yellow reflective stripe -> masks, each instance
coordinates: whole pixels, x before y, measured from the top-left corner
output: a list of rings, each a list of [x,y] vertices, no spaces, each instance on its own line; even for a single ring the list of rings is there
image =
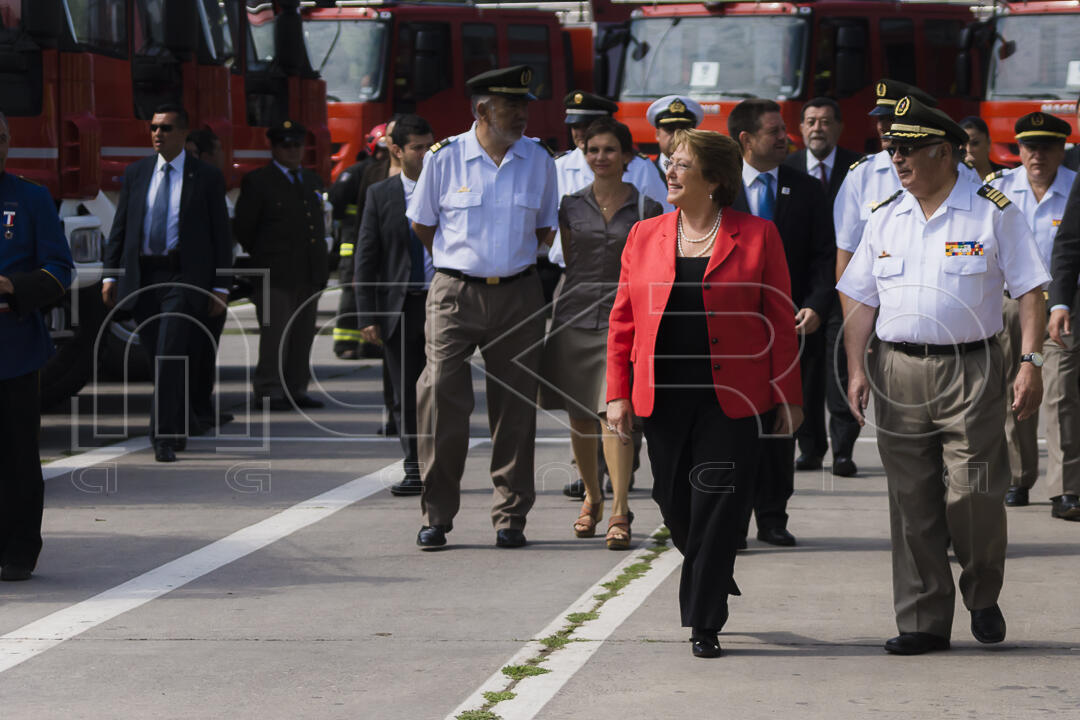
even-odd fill
[[[339,247],[339,256],[344,257],[352,256],[354,252],[354,243],[343,243]]]
[[[340,328],[334,328],[333,333],[333,340],[338,341],[362,341],[362,336],[359,330]]]
[[[346,205],[345,212],[346,215],[357,215],[358,207],[354,204]]]

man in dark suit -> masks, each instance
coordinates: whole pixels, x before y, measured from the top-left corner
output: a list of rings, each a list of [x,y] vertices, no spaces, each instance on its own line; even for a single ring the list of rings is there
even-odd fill
[[[260,409],[266,402],[270,410],[289,410],[295,408],[321,408],[323,403],[307,395],[310,378],[309,362],[317,315],[317,293],[327,284],[328,266],[321,195],[322,183],[317,174],[300,166],[307,132],[303,125],[287,120],[267,131],[271,144],[272,162],[244,176],[234,219],[234,233],[241,246],[251,255],[253,267],[268,270],[268,281],[258,279],[255,300],[260,322],[259,356],[254,378],[254,405]]]
[[[820,470],[828,445],[826,435],[824,407],[829,409],[829,434],[833,450],[833,473],[844,476],[855,475],[856,469],[852,459],[855,440],[859,433],[859,425],[851,415],[842,381],[846,379],[846,358],[841,334],[843,319],[839,302],[835,299],[824,323],[822,352],[812,354],[804,350],[802,361],[805,421],[796,434],[800,454],[795,463],[796,470]],[[860,154],[837,145],[843,130],[842,114],[839,104],[831,98],[820,97],[807,101],[802,110],[800,128],[805,148],[787,156],[783,164],[806,173],[820,182],[828,197],[828,213],[831,224],[833,203],[850,166],[861,158]]]
[[[428,286],[434,273],[431,257],[411,228],[405,214],[408,202],[423,167],[423,158],[434,141],[430,125],[417,115],[406,115],[398,119],[391,134],[390,151],[400,167],[400,172],[370,186],[366,195],[356,253],[357,309],[360,331],[365,342],[383,342],[385,366],[389,373],[393,392],[392,417],[398,428],[404,455],[404,479],[390,487],[394,495],[418,495],[423,490],[417,453],[416,385],[425,365],[425,306]]]
[[[835,260],[835,243],[827,198],[820,181],[781,163],[787,154],[787,137],[779,106],[774,101],[754,98],[743,101],[734,108],[728,120],[729,133],[743,150],[743,187],[732,207],[775,222],[783,242],[790,275],[797,331],[801,340],[803,369],[824,351],[822,325],[834,302],[833,271]],[[778,438],[763,442],[764,455],[755,489],[754,510],[758,527],[758,539],[771,544],[789,546],[795,544],[795,539],[787,530],[786,504],[793,491],[794,439]]]
[[[1075,145],[1071,148],[1066,150],[1064,159],[1062,165],[1071,170],[1080,172],[1080,145]],[[1078,97],[1075,107],[1075,112],[1076,122],[1074,126],[1080,130],[1080,97]]]
[[[231,267],[232,259],[223,175],[216,169],[189,156],[183,151],[189,119],[183,107],[166,105],[153,114],[150,126],[154,155],[128,166],[104,257],[105,276],[101,297],[108,308],[122,301],[139,323],[140,342],[147,350],[156,377],[150,431],[157,462],[175,462],[175,451],[186,447],[188,412],[186,373],[193,333],[204,332],[205,320],[224,313],[229,279],[219,274]]]

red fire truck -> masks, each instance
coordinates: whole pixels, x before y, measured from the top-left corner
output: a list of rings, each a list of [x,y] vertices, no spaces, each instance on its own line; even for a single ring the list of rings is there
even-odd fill
[[[1014,123],[1020,116],[1036,111],[1055,115],[1069,122],[1073,129],[1070,142],[1080,142],[1080,130],[1077,126],[1075,107],[1080,88],[1080,4],[1072,0],[1035,2],[1007,2],[983,9],[981,21],[967,30],[962,39],[963,52],[958,60],[958,75],[962,94],[971,90],[981,99],[980,114],[989,127],[991,142],[991,159],[999,163],[1014,165],[1019,162],[1018,149],[1014,139]]]
[[[499,7],[487,7],[459,2],[382,2],[378,0],[321,0],[301,3],[309,65],[326,80],[335,176],[354,162],[368,129],[389,119],[394,113],[415,112],[430,121],[437,138],[462,132],[473,122],[464,81],[471,76],[503,65],[528,64],[534,68],[533,92],[539,100],[531,105],[528,134],[544,139],[553,149],[567,146],[562,100],[574,80],[570,44],[554,12],[514,8],[512,3],[498,3]],[[588,41],[583,46],[591,53]]]
[[[730,108],[746,97],[765,97],[779,101],[792,143],[801,145],[798,124],[802,102],[824,94],[840,101],[846,126],[840,144],[859,151],[875,151],[878,147],[876,130],[865,114],[874,102],[874,81],[883,76],[915,84],[940,99],[943,110],[958,118],[978,110],[975,102],[956,98],[955,68],[963,29],[975,19],[967,5],[922,2],[826,0],[795,2],[712,2],[701,4],[672,3],[659,0],[635,9],[626,27],[610,29],[598,38],[597,50],[612,61],[608,62],[606,90],[622,106],[618,117],[632,128],[636,143],[646,149],[655,148],[653,128],[645,121],[645,109],[656,98],[673,93],[685,93],[701,102],[707,114],[702,127],[725,132]]]
[[[287,117],[297,118],[310,129],[307,164],[329,180],[329,132],[326,126],[325,86],[306,61],[297,0],[248,6],[241,0],[0,0],[0,106],[8,117],[13,146],[8,160],[10,169],[46,186],[56,199],[78,272],[68,299],[50,311],[49,322],[60,351],[44,369],[43,402],[50,405],[78,391],[90,376],[103,312],[99,290],[103,241],[111,226],[124,169],[130,163],[151,153],[148,122],[154,107],[165,102],[180,102],[190,111],[192,128],[211,127],[221,139],[225,151],[227,183],[235,194],[243,173],[270,158],[265,127]],[[101,338],[124,332],[123,326],[113,325]]]

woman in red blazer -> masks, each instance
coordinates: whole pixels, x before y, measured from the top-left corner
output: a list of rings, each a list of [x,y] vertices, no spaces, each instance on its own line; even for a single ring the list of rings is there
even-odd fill
[[[682,625],[692,627],[692,652],[700,658],[721,655],[717,634],[728,618],[727,597],[740,594],[732,575],[743,516],[748,517],[759,456],[759,439],[766,434],[789,435],[802,422],[798,348],[788,269],[780,236],[773,223],[730,209],[741,184],[741,154],[735,141],[712,131],[678,131],[667,175],[669,199],[679,210],[635,224],[623,250],[620,284],[609,322],[607,373],[608,423],[628,442],[634,415],[642,416],[654,481],[653,496],[684,559],[680,589]]]

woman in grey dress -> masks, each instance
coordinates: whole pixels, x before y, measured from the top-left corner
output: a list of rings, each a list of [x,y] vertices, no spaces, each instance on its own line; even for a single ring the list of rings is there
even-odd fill
[[[551,329],[545,341],[542,364],[541,405],[548,409],[566,409],[570,419],[572,449],[587,492],[579,516],[573,526],[576,537],[593,537],[604,512],[598,465],[598,438],[602,440],[604,457],[611,478],[613,497],[606,539],[608,549],[626,549],[630,546],[632,517],[628,505],[628,491],[632,472],[633,446],[622,443],[606,424],[606,354],[608,319],[618,286],[621,255],[629,231],[637,221],[662,214],[662,207],[622,179],[626,167],[634,155],[631,137],[628,127],[608,117],[596,120],[586,132],[586,158],[595,180],[580,191],[564,196],[559,211],[560,232],[567,269],[557,289]]]

